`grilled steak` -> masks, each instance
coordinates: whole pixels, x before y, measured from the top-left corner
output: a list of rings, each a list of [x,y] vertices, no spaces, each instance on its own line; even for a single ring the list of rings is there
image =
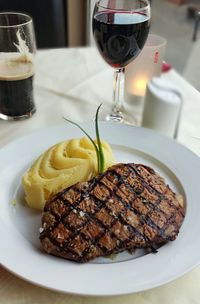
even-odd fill
[[[154,251],[160,246],[169,241],[174,241],[184,218],[184,208],[175,194],[158,174],[152,169],[144,165],[130,163],[132,164],[118,164],[111,167],[104,173],[99,175],[87,182],[82,182],[68,188],[57,194],[46,203],[42,218],[42,231],[40,235],[40,239],[44,250],[48,253],[78,262],[85,262],[100,256],[106,256],[126,250],[132,252],[137,248],[146,248]]]

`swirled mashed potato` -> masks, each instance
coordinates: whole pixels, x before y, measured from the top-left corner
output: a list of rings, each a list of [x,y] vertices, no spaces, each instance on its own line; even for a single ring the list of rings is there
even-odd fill
[[[97,174],[97,158],[95,150],[92,144],[88,139],[84,137],[85,138],[73,139],[59,143],[51,147],[46,151],[37,159],[29,170],[25,174],[22,179],[22,183],[25,193],[25,199],[29,207],[34,208],[39,210],[43,210],[45,203],[49,196],[58,192],[78,182],[88,180]],[[105,170],[114,163],[114,157],[110,146],[106,142],[102,141],[102,145],[105,158]]]

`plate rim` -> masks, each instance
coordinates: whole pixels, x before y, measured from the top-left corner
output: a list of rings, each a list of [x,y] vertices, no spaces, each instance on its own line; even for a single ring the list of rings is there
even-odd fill
[[[59,289],[58,287],[53,288],[45,284],[42,284],[35,281],[27,278],[27,277],[15,272],[5,263],[2,265],[3,267],[19,277],[27,281],[36,285],[41,286],[45,288],[70,294],[78,295],[93,296],[109,296],[122,295],[129,294],[146,290],[161,286],[162,285],[180,277],[200,264],[200,258],[199,261],[195,263],[174,277],[164,281],[148,287],[135,290],[129,290],[122,292],[110,292],[101,293],[96,292],[92,293],[92,292],[81,293],[68,290]],[[176,142],[176,141],[169,138],[158,133],[148,129],[135,127],[126,125],[119,125],[116,127],[116,124],[104,122],[99,123],[106,128],[108,127],[115,128],[121,128],[133,130],[137,133],[137,132],[145,134],[154,138],[161,139],[161,141],[165,141],[177,147],[177,146],[193,157],[200,167],[199,157],[197,155],[181,144]],[[0,149],[0,159],[7,149],[11,149],[12,151],[12,146],[18,143],[25,141],[38,134],[48,133],[52,130],[57,130],[65,128],[66,130],[69,126],[61,124],[63,125],[59,125],[34,131],[29,134],[22,137],[6,145]],[[89,128],[93,126],[93,121],[88,123],[82,123],[82,127],[87,127]],[[2,233],[0,233],[0,240],[2,237]],[[134,148],[134,143],[133,146],[128,146]],[[100,127],[100,133],[101,131],[101,125]],[[2,221],[1,217],[0,219],[1,223]],[[0,259],[1,257],[1,251],[0,253]]]

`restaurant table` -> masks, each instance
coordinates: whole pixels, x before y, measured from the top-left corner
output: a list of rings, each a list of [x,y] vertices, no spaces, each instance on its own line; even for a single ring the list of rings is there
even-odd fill
[[[6,121],[0,120],[0,148],[13,141],[38,129],[56,125],[64,123],[63,116],[78,122],[93,120],[98,104],[103,103],[102,118],[110,110],[111,106],[112,96],[113,70],[105,64],[98,53],[95,48],[91,47],[81,48],[57,49],[39,51],[36,57],[35,82],[35,99],[37,107],[37,111],[32,118],[21,121]],[[200,267],[198,267],[182,277],[174,281],[157,288],[151,290],[129,295],[114,297],[86,297],[71,295],[60,293],[36,286],[21,279],[0,266],[0,304],[14,303],[25,304],[47,303],[66,304],[105,303],[103,304],[120,303],[127,304],[131,303],[144,304],[171,303],[170,304],[200,303]],[[178,136],[177,140],[200,156],[200,93],[196,90],[173,69],[162,76],[162,77],[173,82],[181,91],[183,95],[184,103]],[[139,105],[124,103],[124,110],[127,115],[129,123],[140,125],[142,113],[142,101]]]

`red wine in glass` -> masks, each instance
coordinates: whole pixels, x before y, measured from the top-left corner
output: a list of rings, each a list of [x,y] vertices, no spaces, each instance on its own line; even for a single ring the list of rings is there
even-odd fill
[[[120,12],[114,12],[106,11],[95,14],[93,20],[93,31],[94,37],[96,41],[97,46],[101,54],[106,62],[115,68],[119,68],[124,67],[131,61],[137,57],[144,45],[148,35],[149,31],[149,16],[142,13],[136,12],[132,12],[134,13],[124,11]]]
[[[122,72],[125,66],[137,57],[141,51],[146,41],[149,32],[150,22],[150,6],[148,0],[98,0],[95,5],[93,16],[93,33],[96,44],[100,53],[106,62],[115,69],[114,96],[113,94],[114,103],[112,111],[105,119],[118,122],[123,122],[124,118],[121,108],[120,91],[120,79],[123,74]]]

